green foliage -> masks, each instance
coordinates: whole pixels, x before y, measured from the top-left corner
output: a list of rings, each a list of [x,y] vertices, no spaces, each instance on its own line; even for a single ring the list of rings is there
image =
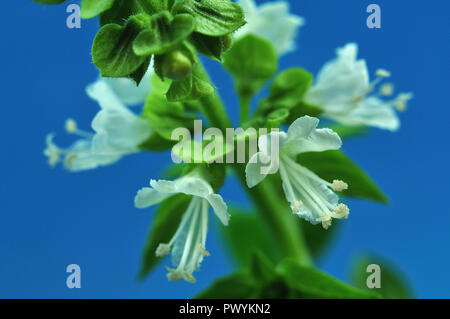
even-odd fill
[[[234,207],[230,207],[229,210],[231,217],[229,224],[226,228],[221,227],[220,229],[229,250],[231,254],[240,266],[247,266],[250,264],[250,260],[253,254],[258,251],[264,251],[267,257],[274,263],[278,262],[280,258],[279,252],[276,246],[276,242],[271,234],[269,229],[266,224],[262,221],[260,217],[253,212]]]
[[[258,288],[258,282],[250,276],[245,272],[238,272],[228,276],[215,281],[212,286],[207,289],[195,297],[201,299],[244,299],[251,298],[256,295]]]
[[[325,273],[315,268],[302,265],[296,261],[291,259],[285,259],[275,267],[262,253],[258,252],[252,256],[250,267],[239,271],[232,275],[218,280],[209,288],[197,296],[197,298],[221,298],[225,299],[234,298],[263,298],[267,299],[288,298],[341,299],[345,298],[358,299],[367,299],[380,298],[379,294],[354,287],[336,279]]]
[[[130,17],[125,26],[121,26],[117,24],[109,24],[102,27],[95,37],[92,49],[92,55],[94,64],[99,68],[102,76],[107,77],[125,77],[132,74],[148,61],[148,57],[136,55],[133,50],[133,42],[139,33],[150,24],[150,20],[148,16],[144,14],[141,14]]]
[[[84,19],[89,19],[97,16],[103,12],[108,10],[109,9],[113,6],[115,0],[82,0],[81,3],[81,17]]]
[[[162,202],[158,207],[155,213],[155,218],[152,224],[150,232],[146,242],[142,257],[142,263],[140,271],[138,275],[138,279],[144,279],[161,259],[161,258],[156,257],[155,252],[160,243],[168,243],[174,234],[181,220],[183,214],[187,208],[191,198],[190,196],[179,194],[171,197]]]
[[[172,140],[172,132],[178,128],[185,128],[189,130],[193,130],[194,121],[197,117],[194,115],[185,112],[184,107],[182,103],[167,101],[166,97],[155,91],[148,96],[143,110],[142,117],[148,120],[156,132],[162,137],[167,140]]]
[[[327,274],[315,268],[304,266],[293,260],[284,260],[276,267],[277,274],[281,276],[286,284],[296,296],[304,298],[345,298],[356,299],[379,298],[378,294],[359,289],[351,286],[334,278]]]
[[[151,16],[151,26],[143,31],[138,35],[133,43],[133,49],[136,54],[140,56],[146,56],[154,54],[162,54],[174,49],[180,43],[190,35],[194,29],[194,21],[193,17],[187,14],[180,14],[173,17],[166,10]]]
[[[121,25],[125,24],[129,17],[135,14],[144,12],[138,0],[115,0],[113,6],[109,9],[105,11],[100,14],[100,25],[103,26],[112,23]],[[82,9],[83,12],[83,6]]]
[[[343,221],[339,220],[334,220],[332,226],[326,229],[317,225],[314,225],[307,221],[302,219],[298,221],[303,233],[306,242],[310,253],[314,260],[320,259],[329,247],[339,232]]]
[[[414,294],[409,283],[407,281],[401,271],[385,260],[378,257],[369,256],[360,257],[353,265],[351,276],[352,283],[356,286],[366,290],[378,292],[383,298],[390,299],[409,299],[414,298]],[[381,288],[368,289],[366,281],[367,277],[371,274],[366,272],[367,266],[371,264],[376,264],[380,266],[381,272]]]
[[[173,81],[172,84],[167,93],[167,99],[170,101],[182,101],[198,99],[202,97],[210,95],[214,93],[214,87],[207,81],[201,78],[199,74],[200,72],[198,64],[195,64],[192,69],[192,73],[187,76],[183,79],[179,81]]]
[[[319,153],[313,152],[300,154],[297,159],[300,164],[308,168],[324,179],[330,181],[337,179],[343,180],[349,185],[348,190],[343,191],[343,194],[350,197],[364,198],[384,203],[388,203],[388,199],[384,194],[366,173],[356,164],[345,155],[342,151],[336,150],[330,150],[332,151],[320,152]]]
[[[357,137],[365,135],[368,133],[368,128],[364,126],[349,126],[340,124],[336,124],[328,127],[332,129],[332,130],[336,132],[341,138],[342,139]]]
[[[193,16],[196,21],[195,31],[202,34],[210,36],[223,36],[233,32],[245,24],[244,15],[243,11],[237,4],[227,0],[204,0],[200,1],[194,0],[182,0],[175,3],[172,11],[176,13],[187,13]]]
[[[265,83],[275,74],[277,67],[277,55],[272,45],[269,41],[253,35],[247,35],[236,41],[233,45],[224,55],[224,60],[223,65],[233,76],[235,84],[238,94],[245,97],[250,97],[260,90]]]

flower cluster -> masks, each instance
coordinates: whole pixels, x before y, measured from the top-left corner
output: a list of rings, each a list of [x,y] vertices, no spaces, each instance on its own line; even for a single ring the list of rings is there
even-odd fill
[[[91,122],[92,132],[81,130],[73,119],[67,119],[65,127],[67,132],[80,137],[66,149],[54,144],[54,134],[47,134],[44,153],[51,167],[61,162],[68,171],[82,171],[115,163],[124,156],[140,152],[154,132],[167,143],[167,129],[162,122],[177,125],[193,118],[182,115],[185,110],[201,111],[196,100],[209,94],[214,90],[206,76],[201,76],[197,51],[219,60],[230,45],[231,32],[237,41],[250,33],[273,45],[275,58],[294,50],[296,35],[305,22],[302,17],[291,14],[287,1],[277,1],[257,6],[253,0],[238,0],[238,4],[224,0],[216,1],[222,10],[214,9],[214,3],[209,1],[172,1],[173,8],[167,8],[151,16],[146,13],[131,16],[124,25],[110,24],[103,26],[94,43],[94,62],[107,76],[123,76],[122,71],[128,78],[100,78],[86,88],[87,95],[99,104],[100,109]],[[339,150],[343,144],[339,135],[329,128],[319,128],[319,118],[303,114],[289,120],[290,108],[282,106],[273,116],[270,129],[288,123],[287,131],[275,131],[258,136],[258,152],[251,155],[245,168],[245,177],[248,188],[255,188],[270,174],[279,173],[286,200],[284,204],[297,216],[313,224],[320,224],[327,230],[334,219],[348,219],[350,209],[340,201],[337,193],[351,189],[350,181],[342,181],[338,175],[326,180],[300,163],[305,154]],[[380,69],[376,71],[376,78],[370,82],[366,61],[357,58],[358,46],[352,42],[337,50],[337,57],[323,65],[311,87],[311,80],[299,99],[292,102],[289,93],[285,99],[296,105],[305,102],[318,108],[322,117],[347,126],[372,126],[393,131],[399,128],[399,120],[396,111],[404,111],[412,93],[401,93],[390,99],[394,92],[393,84],[381,82],[390,76],[390,72]],[[192,283],[196,282],[194,275],[204,258],[210,254],[206,249],[206,243],[210,208],[225,227],[230,219],[227,206],[210,177],[196,166],[173,181],[152,179],[149,187],[140,188],[134,199],[135,207],[143,209],[171,199],[176,193],[190,196],[189,204],[183,214],[177,229],[168,241],[160,243],[155,252],[157,258],[171,254],[173,268],[167,268],[170,281],[185,280]],[[162,94],[150,85],[152,76],[161,80],[168,91]],[[142,104],[146,103],[140,116],[133,111],[131,106]],[[96,16],[100,13],[89,7],[88,15]],[[114,58],[122,52],[126,52],[124,59]],[[120,40],[130,35],[134,37],[129,42]],[[280,92],[290,85],[282,83]],[[158,103],[167,108],[161,111]],[[241,19],[244,12],[246,23]],[[138,86],[129,77],[140,83]]]

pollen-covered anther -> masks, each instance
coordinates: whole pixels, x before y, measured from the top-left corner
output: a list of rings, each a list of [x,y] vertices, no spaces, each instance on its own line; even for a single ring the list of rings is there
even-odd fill
[[[376,71],[376,75],[383,78],[387,78],[391,76],[391,73],[388,71],[384,69],[379,69]]]
[[[303,205],[303,202],[300,200],[294,200],[292,210],[294,214],[297,214],[300,210]]]
[[[345,219],[347,219],[349,215],[349,209],[347,205],[341,203],[335,208],[333,212],[334,218]]]
[[[76,133],[78,129],[76,121],[70,118],[66,120],[65,125],[65,130],[69,133]]]
[[[170,246],[168,244],[160,243],[155,252],[156,256],[158,257],[162,257],[168,255],[170,252]]]
[[[323,220],[322,223],[322,227],[326,230],[330,227],[332,223],[332,219],[330,218],[326,220]]]
[[[167,277],[169,281],[179,281],[183,279],[183,273],[180,271],[176,269],[171,269],[173,268],[166,267],[167,271],[168,269]]]
[[[77,157],[78,156],[74,153],[70,153],[65,157],[64,161],[67,166],[71,166],[71,165],[73,162]]]
[[[394,88],[393,84],[389,83],[385,83],[387,84],[383,84],[380,88],[380,94],[384,96],[391,96],[394,92]]]
[[[209,257],[210,256],[210,252],[208,251],[200,244],[199,248],[200,250],[201,255],[205,257]]]
[[[186,271],[183,276],[183,277],[187,282],[195,284],[196,282],[196,278],[193,276],[192,271]]]
[[[333,184],[332,182],[331,187],[334,191],[342,192],[341,191],[349,189],[348,188],[348,184],[344,182],[341,180],[333,180]]]

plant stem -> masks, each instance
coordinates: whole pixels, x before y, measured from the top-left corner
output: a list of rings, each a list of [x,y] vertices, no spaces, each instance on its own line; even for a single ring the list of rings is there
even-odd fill
[[[246,186],[245,167],[243,164],[235,164],[233,167],[243,187],[247,192],[259,212],[271,230],[278,243],[281,250],[282,256],[294,258],[305,265],[311,265],[311,257],[300,226],[299,221],[294,220],[294,216],[290,214],[284,205],[278,201],[277,191],[273,184],[267,179],[255,187],[250,189]],[[220,128],[222,131],[231,126],[231,122],[220,98],[217,93],[203,98],[200,101],[203,113],[211,125]],[[205,79],[210,80],[205,69],[201,66],[201,76]],[[245,119],[248,114],[247,110],[244,117],[241,112],[241,119]],[[250,99],[243,104],[250,106]]]
[[[243,123],[247,121],[249,115],[251,103],[251,97],[241,94],[239,95],[240,109],[240,123]]]

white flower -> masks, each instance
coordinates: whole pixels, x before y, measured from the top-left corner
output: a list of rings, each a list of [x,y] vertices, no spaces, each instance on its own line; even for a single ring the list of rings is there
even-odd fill
[[[270,134],[261,136],[258,141],[259,152],[253,155],[246,167],[246,178],[248,187],[254,187],[266,177],[267,173],[264,169],[267,165],[273,167],[275,171],[279,169],[286,198],[290,204],[292,212],[314,224],[321,222],[324,228],[328,228],[331,224],[331,218],[348,218],[349,211],[346,205],[338,203],[339,197],[332,191],[341,191],[347,189],[347,184],[339,180],[335,180],[331,183],[322,179],[311,171],[296,162],[296,156],[305,152],[317,152],[340,149],[342,142],[337,134],[328,128],[317,129],[319,120],[313,117],[303,116],[292,123],[287,132],[271,132]]]
[[[202,178],[191,175],[187,175],[174,181],[160,180],[150,180],[151,187],[146,187],[139,190],[135,198],[135,206],[138,208],[145,208],[154,205],[175,194],[182,193],[193,196],[187,209],[184,213],[180,224],[176,232],[169,243],[161,243],[156,251],[156,256],[163,256],[172,253],[172,264],[177,268],[173,269],[169,268],[168,279],[174,281],[183,279],[192,283],[196,282],[193,272],[199,270],[200,264],[205,256],[210,256],[205,247],[208,224],[208,216],[209,206],[212,206],[214,212],[221,222],[226,226],[228,223],[230,216],[227,212],[227,207],[221,196],[214,193],[212,187]]]
[[[150,124],[130,111],[123,101],[134,102],[143,102],[143,87],[130,86],[126,89],[128,83],[119,80],[101,79],[87,87],[87,94],[100,104],[101,109],[94,118],[91,125],[95,133],[87,132],[79,129],[76,122],[72,119],[68,119],[65,126],[67,132],[78,135],[80,139],[67,148],[59,148],[53,142],[54,134],[49,134],[46,139],[47,147],[43,152],[49,159],[49,164],[54,167],[64,156],[64,166],[71,171],[87,170],[117,162],[124,155],[135,153],[139,151],[139,145],[149,137],[152,131]],[[116,83],[113,87],[110,83]],[[144,80],[149,82],[149,78]]]
[[[409,99],[413,97],[411,93],[401,93],[395,99],[384,100],[380,97],[393,95],[393,84],[383,84],[378,92],[373,93],[378,83],[391,75],[388,71],[380,69],[376,72],[377,78],[370,83],[368,69],[365,60],[357,60],[358,46],[354,43],[350,43],[345,46],[337,49],[337,58],[325,64],[319,72],[315,85],[311,87],[304,99],[322,108],[324,112],[324,116],[346,125],[366,125],[394,131],[398,129],[400,123],[394,109],[404,110]]]
[[[246,24],[241,28],[235,32],[235,37],[239,38],[247,34],[253,34],[269,40],[273,45],[279,56],[290,52],[295,49],[295,44],[294,40],[300,27],[304,25],[305,21],[302,17],[295,15],[289,13],[289,6],[288,2],[282,1],[271,2],[256,6],[254,0],[238,0],[237,2],[242,8],[245,14]]]

